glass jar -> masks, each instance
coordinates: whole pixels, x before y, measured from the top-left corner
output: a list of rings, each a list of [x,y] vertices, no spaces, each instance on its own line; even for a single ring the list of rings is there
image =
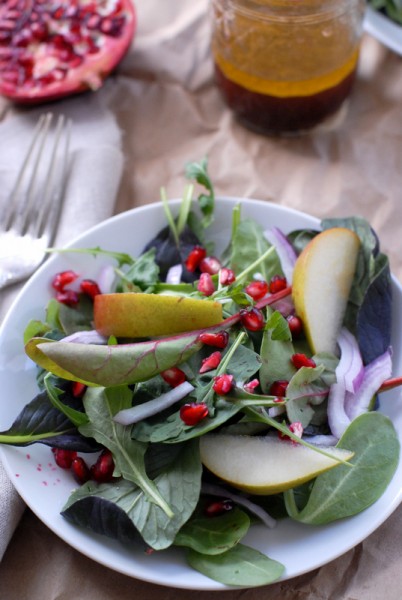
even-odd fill
[[[227,104],[245,125],[262,133],[275,134],[303,132],[322,124],[338,113],[351,91],[357,66],[365,4],[365,0],[212,0],[213,29],[212,47],[217,83]]]

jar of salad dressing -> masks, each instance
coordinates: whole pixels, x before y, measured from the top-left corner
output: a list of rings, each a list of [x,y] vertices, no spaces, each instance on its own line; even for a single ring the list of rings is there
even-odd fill
[[[357,65],[365,4],[365,0],[212,0],[213,27],[212,48],[218,85],[227,104],[245,125],[260,132],[270,134],[289,134],[307,131],[330,120],[339,112],[350,93],[355,75]]]

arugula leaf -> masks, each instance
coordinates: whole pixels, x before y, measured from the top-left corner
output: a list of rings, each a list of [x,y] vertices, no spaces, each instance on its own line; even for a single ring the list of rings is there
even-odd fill
[[[213,221],[214,215],[215,197],[213,185],[208,173],[208,160],[205,158],[198,162],[187,163],[185,170],[185,174],[188,179],[195,181],[206,189],[207,193],[201,193],[198,197],[198,203],[203,216],[201,223],[204,228],[208,228]]]
[[[338,447],[347,449],[354,452],[352,469],[343,465],[339,465],[335,468],[317,477],[314,483],[306,505],[299,511],[296,505],[292,491],[285,492],[285,501],[288,512],[291,517],[304,523],[319,525],[324,524],[359,513],[372,504],[383,494],[393,476],[398,464],[400,448],[398,437],[392,423],[386,416],[376,412],[369,412],[358,417],[351,423],[338,443]]]
[[[212,579],[227,585],[253,587],[266,585],[275,581],[281,576],[284,571],[284,566],[280,563],[274,560],[270,559],[265,555],[254,549],[242,544],[237,544],[236,546],[221,554],[215,555],[208,555],[199,553],[193,550],[188,551],[187,559],[191,567]]]
[[[132,482],[139,486],[146,495],[149,501],[159,506],[170,519],[174,516],[171,509],[154,484],[148,477],[146,473],[144,458],[146,445],[131,438],[130,429],[113,421],[113,417],[118,411],[131,407],[132,393],[126,385],[112,388],[89,388],[83,399],[85,410],[90,422],[79,427],[79,432],[88,437],[92,437],[112,452],[117,471],[127,480]]]
[[[118,273],[121,279],[117,291],[127,292],[128,291],[147,291],[152,292],[154,287],[159,281],[159,267],[155,260],[156,252],[155,248],[151,248],[140,256],[125,272],[119,271]]]

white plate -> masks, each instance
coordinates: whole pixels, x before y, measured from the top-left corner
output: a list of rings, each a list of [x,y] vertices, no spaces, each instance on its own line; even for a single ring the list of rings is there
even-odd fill
[[[227,588],[188,568],[183,554],[178,548],[146,556],[137,549],[130,549],[104,537],[93,534],[70,524],[59,514],[71,491],[76,485],[70,473],[55,467],[50,449],[38,444],[23,448],[3,447],[1,451],[5,466],[12,481],[28,505],[45,524],[63,540],[90,558],[116,571],[142,580],[179,588],[206,590],[222,590]],[[310,527],[284,519],[273,531],[263,526],[254,526],[245,542],[284,564],[286,569],[283,579],[287,579],[315,569],[344,553],[368,536],[396,509],[402,498],[402,463],[383,496],[371,507],[357,516],[323,527]],[[0,430],[6,430],[23,407],[36,393],[35,368],[23,351],[22,334],[25,326],[31,318],[43,319],[45,306],[51,294],[50,281],[55,273],[71,267],[85,277],[97,277],[106,260],[85,255],[69,253],[51,256],[25,286],[6,318],[0,331]],[[164,213],[160,204],[151,204],[119,215],[97,226],[75,240],[72,247],[95,247],[131,253],[134,257],[159,229],[165,225]],[[286,232],[299,228],[311,227],[318,228],[319,220],[304,214],[266,202],[228,198],[217,200],[216,219],[210,232],[217,241],[218,250],[222,250],[230,236],[232,207],[238,202],[243,204],[242,214],[255,218],[264,226],[279,226]],[[402,397],[397,390],[381,396],[381,410],[393,419],[398,431],[402,433]],[[394,326],[395,337],[393,341],[395,373],[402,373],[401,339],[398,335],[400,326]],[[401,324],[402,304],[402,289],[394,279],[394,323]]]
[[[401,55],[402,55],[402,26],[393,21],[379,12],[370,7],[367,7],[364,22],[364,29],[388,48]]]

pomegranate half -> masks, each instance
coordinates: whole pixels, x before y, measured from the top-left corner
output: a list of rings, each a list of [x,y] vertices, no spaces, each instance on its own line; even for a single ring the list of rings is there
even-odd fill
[[[131,44],[136,26],[136,15],[132,0],[0,0],[0,94],[20,103],[31,104],[55,100],[69,95],[99,88],[103,81],[122,59]]]

